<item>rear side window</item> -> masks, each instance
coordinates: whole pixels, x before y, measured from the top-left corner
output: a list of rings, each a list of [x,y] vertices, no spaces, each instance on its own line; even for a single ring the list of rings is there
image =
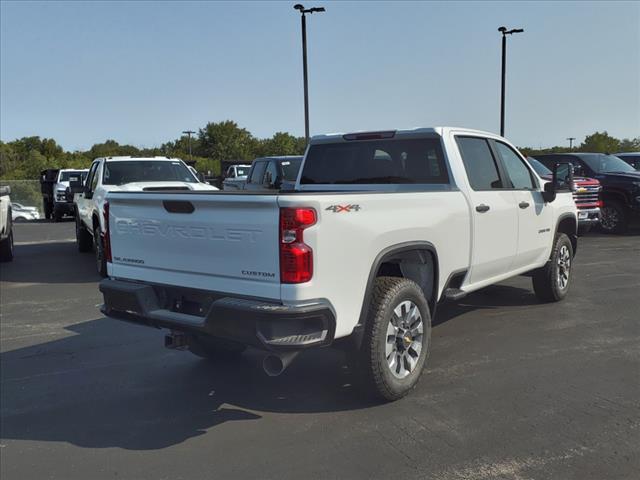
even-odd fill
[[[498,172],[498,168],[488,143],[486,139],[473,137],[455,137],[458,145],[467,174],[472,189],[478,191],[482,190],[501,189],[503,185]]]
[[[258,162],[255,162],[249,181],[251,183],[261,184],[264,174],[266,167],[266,162],[262,161]]]
[[[440,140],[436,138],[421,139],[392,139],[357,141],[350,141],[342,143],[312,145],[308,151],[301,177],[301,184],[448,184],[449,180]]]

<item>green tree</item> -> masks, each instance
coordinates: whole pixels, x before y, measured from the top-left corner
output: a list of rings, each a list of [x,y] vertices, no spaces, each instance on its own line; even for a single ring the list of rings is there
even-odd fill
[[[217,123],[209,123],[203,128],[199,130],[198,134],[197,155],[201,157],[206,157],[216,161],[237,159],[244,160],[252,159],[255,143],[253,136],[245,129],[240,127],[233,121],[229,120]]]
[[[305,144],[304,139],[300,142],[301,139],[293,136],[285,132],[276,132],[272,138],[259,141],[258,151],[256,156],[285,155],[300,155],[304,152]]]
[[[602,132],[596,132],[587,136],[578,149],[584,152],[607,153],[614,153],[619,151],[620,147],[620,140],[617,139],[611,136],[606,131]]]
[[[620,141],[619,152],[640,152],[640,136],[632,139],[624,139]]]

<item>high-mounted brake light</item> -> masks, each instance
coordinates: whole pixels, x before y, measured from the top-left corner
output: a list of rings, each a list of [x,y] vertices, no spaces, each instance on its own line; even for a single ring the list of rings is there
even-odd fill
[[[303,230],[315,224],[317,220],[316,211],[311,208],[280,208],[280,275],[282,283],[303,283],[308,281],[312,278],[313,272],[313,253],[311,248],[304,243]]]
[[[378,131],[374,132],[352,133],[343,135],[343,140],[370,140],[381,139],[394,138],[396,131]]]
[[[103,246],[103,251],[105,258],[106,262],[112,262],[112,258],[110,240],[109,212],[109,203],[105,201],[103,208],[103,213],[105,221],[105,230],[102,234]]]

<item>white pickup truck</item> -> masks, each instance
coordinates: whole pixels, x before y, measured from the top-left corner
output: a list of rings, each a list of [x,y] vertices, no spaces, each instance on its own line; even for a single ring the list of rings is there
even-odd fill
[[[109,243],[105,239],[106,196],[109,191],[214,191],[219,189],[208,184],[201,182],[189,167],[180,158],[160,157],[140,157],[120,156],[116,157],[97,158],[93,161],[87,175],[78,176],[70,181],[70,189],[73,194],[76,225],[76,241],[80,252],[95,251],[97,272],[106,277],[107,270],[105,250]]]
[[[560,301],[568,292],[577,240],[576,208],[571,195],[572,173],[568,164],[556,164],[552,181],[543,182],[513,145],[497,135],[473,130],[441,127],[391,131],[325,135],[311,138],[293,191],[269,193],[195,192],[112,192],[108,194],[110,250],[107,278],[100,283],[106,316],[171,330],[164,343],[171,348],[186,348],[204,358],[238,353],[247,345],[265,349],[264,370],[277,376],[302,349],[340,344],[352,347],[365,386],[381,399],[394,400],[406,394],[418,381],[429,352],[431,322],[438,303],[520,274],[532,275],[534,290],[542,301]]]

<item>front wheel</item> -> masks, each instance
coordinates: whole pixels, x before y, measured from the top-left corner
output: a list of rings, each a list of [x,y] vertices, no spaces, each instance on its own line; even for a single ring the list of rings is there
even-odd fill
[[[605,205],[601,209],[600,229],[606,233],[614,233],[618,234],[626,232],[627,227],[627,221],[625,208],[618,201],[605,201]]]
[[[107,277],[107,268],[104,248],[104,244],[99,226],[96,226],[94,230],[93,241],[96,260],[96,267],[99,274],[103,277]]]
[[[374,292],[368,315],[362,347],[360,365],[365,386],[375,397],[387,401],[396,400],[404,396],[417,385],[430,349],[431,321],[429,308],[421,288],[414,281],[395,277],[380,277],[375,280]]]
[[[546,302],[556,302],[564,299],[568,292],[571,280],[573,253],[573,248],[569,238],[565,233],[560,233],[556,235],[553,248],[549,259],[545,265],[535,271],[532,278],[534,291],[539,300]]]
[[[76,213],[75,223],[76,231],[76,241],[79,252],[90,252],[92,248],[92,243],[93,241],[90,234],[87,230],[82,223],[78,214]]]

